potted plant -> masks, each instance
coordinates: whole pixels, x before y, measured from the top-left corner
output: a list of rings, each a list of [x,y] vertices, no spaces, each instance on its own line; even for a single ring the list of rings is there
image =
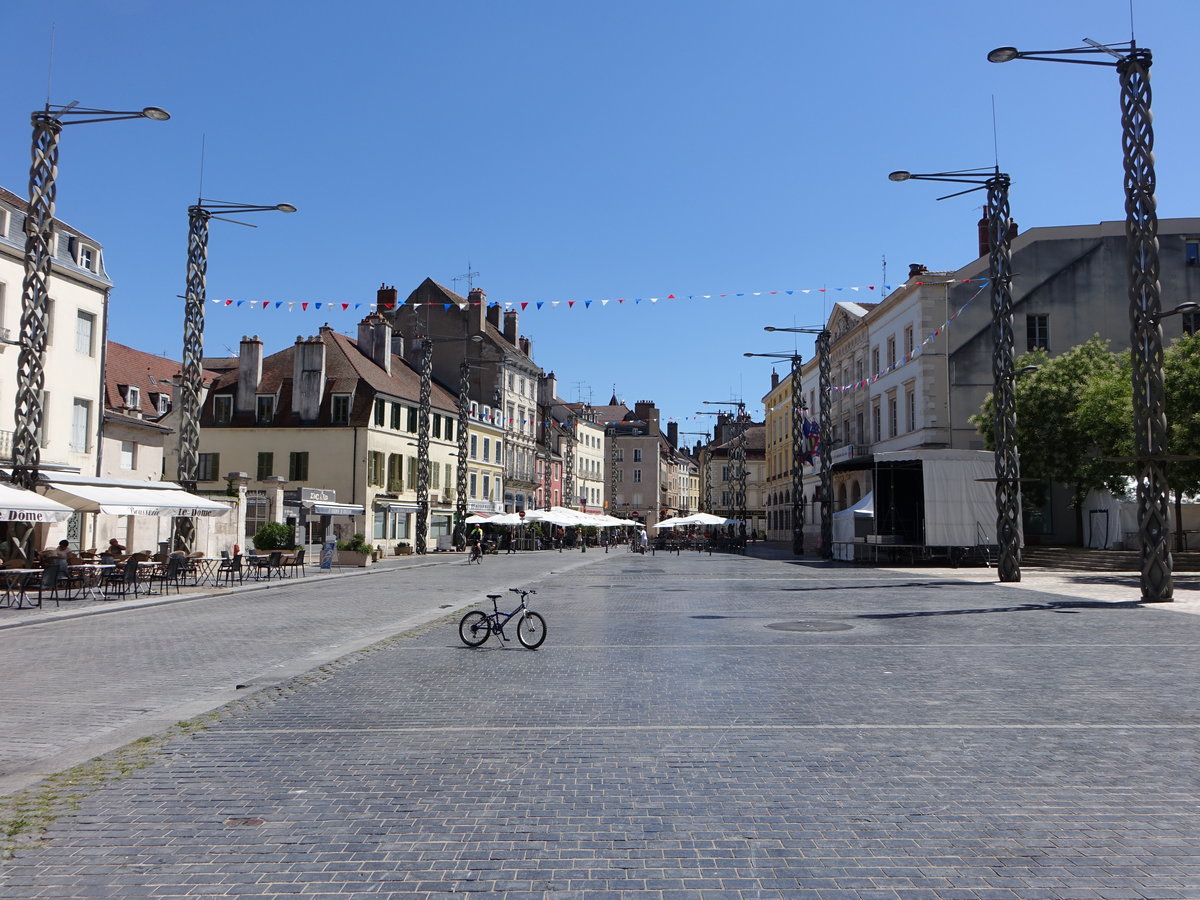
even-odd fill
[[[354,535],[349,541],[341,541],[337,542],[338,558],[338,565],[349,566],[365,567],[371,564],[373,556],[373,546],[366,542],[364,534],[359,533]]]
[[[394,549],[395,555],[402,556],[407,555],[411,555],[412,551],[412,547],[409,543],[401,541],[396,544]]]

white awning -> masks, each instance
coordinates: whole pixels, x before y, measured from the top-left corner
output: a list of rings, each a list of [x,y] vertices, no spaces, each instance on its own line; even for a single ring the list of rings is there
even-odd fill
[[[0,483],[0,522],[16,522],[37,523],[66,521],[74,511],[69,507],[37,493],[6,484]]]
[[[327,502],[306,501],[303,505],[315,515],[344,516],[364,515],[365,510],[362,505]]]
[[[375,498],[374,504],[377,509],[386,509],[398,512],[420,512],[420,507],[416,504],[410,502]]]
[[[166,482],[119,482],[115,480],[97,480],[92,483],[62,479],[55,476],[48,484],[47,496],[64,504],[76,511],[122,516],[153,516],[206,517],[224,515],[232,510],[228,504],[217,502],[185,491],[177,484]]]

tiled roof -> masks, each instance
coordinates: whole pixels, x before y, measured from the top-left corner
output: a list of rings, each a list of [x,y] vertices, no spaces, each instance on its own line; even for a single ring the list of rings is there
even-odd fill
[[[181,373],[182,364],[178,361],[144,352],[113,341],[108,341],[105,365],[105,406],[107,410],[126,411],[125,398],[121,390],[123,386],[137,387],[141,395],[140,408],[147,419],[157,419],[159,414],[151,399],[150,394],[165,394],[169,397],[174,397],[174,385],[171,381]],[[215,373],[201,370],[203,381],[210,381]]]
[[[351,426],[367,424],[372,414],[372,405],[377,393],[419,404],[420,396],[420,374],[399,356],[392,355],[390,375],[359,350],[356,340],[323,327],[318,337],[325,346],[325,386],[321,413],[316,424],[328,424],[331,394],[354,394],[355,399],[350,419]],[[293,426],[298,420],[292,409],[292,385],[295,349],[293,345],[263,359],[262,377],[256,392],[260,394],[273,394],[278,397],[274,425]],[[443,413],[457,414],[457,397],[436,381],[431,383],[431,407]],[[238,369],[237,365],[219,374],[209,393],[210,397],[219,392],[237,391]],[[235,413],[235,425],[243,415],[253,418],[253,413]]]

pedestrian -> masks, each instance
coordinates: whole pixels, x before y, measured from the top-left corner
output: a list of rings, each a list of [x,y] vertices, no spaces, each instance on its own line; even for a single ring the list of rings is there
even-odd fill
[[[115,537],[109,540],[108,554],[114,558],[120,558],[124,556],[126,549]]]

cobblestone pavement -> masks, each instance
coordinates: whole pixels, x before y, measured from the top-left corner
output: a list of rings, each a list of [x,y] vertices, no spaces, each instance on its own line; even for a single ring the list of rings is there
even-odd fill
[[[635,556],[622,551],[543,578],[534,606],[548,618],[548,641],[536,653],[493,641],[476,651],[460,646],[452,617],[340,660],[321,677],[258,693],[205,729],[167,744],[152,764],[101,786],[7,864],[0,887],[3,898],[334,897],[440,897],[465,892],[504,897],[657,898],[790,897],[829,900],[1043,900],[1200,898],[1199,618],[1173,605],[1150,607],[984,582],[979,570],[865,570],[722,555]]]

